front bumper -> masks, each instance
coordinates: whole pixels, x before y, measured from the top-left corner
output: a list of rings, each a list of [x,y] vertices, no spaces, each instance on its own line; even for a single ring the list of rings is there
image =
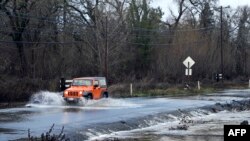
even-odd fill
[[[75,102],[75,103],[79,102],[80,98],[68,98],[64,97],[64,100],[68,102]]]

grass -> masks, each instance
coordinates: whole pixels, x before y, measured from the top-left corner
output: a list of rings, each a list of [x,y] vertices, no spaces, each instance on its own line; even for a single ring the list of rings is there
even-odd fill
[[[175,87],[170,87],[172,88],[162,89],[153,89],[142,91],[136,91],[133,93],[133,97],[139,97],[156,96],[167,96],[171,97],[180,96],[186,96],[197,95],[211,93],[218,91],[218,89],[209,87],[205,88],[202,88],[199,90],[196,88],[187,89]]]
[[[58,135],[52,134],[52,132],[54,128],[54,123],[49,130],[48,132],[44,133],[42,133],[40,137],[37,137],[31,136],[30,129],[28,129],[28,141],[70,141],[70,140],[68,137],[67,139],[64,133],[64,127],[62,127],[61,131]]]
[[[244,89],[248,88],[248,84],[246,83],[241,83],[226,82],[222,83],[217,83],[202,85],[200,90],[198,90],[194,83],[191,88],[187,89],[185,89],[183,85],[179,84],[175,85],[163,84],[137,84],[133,85],[133,95],[131,96],[129,90],[130,92],[130,86],[127,84],[119,84],[113,85],[109,88],[109,92],[112,96],[113,97],[151,97],[157,96],[168,97],[187,96],[199,95],[217,92],[217,91],[227,89]]]

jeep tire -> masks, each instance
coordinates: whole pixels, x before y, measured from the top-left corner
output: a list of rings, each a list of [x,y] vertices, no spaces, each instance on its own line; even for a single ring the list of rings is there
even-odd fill
[[[103,94],[103,98],[108,98],[109,97],[108,92],[104,92]]]
[[[93,98],[92,94],[91,93],[87,95],[86,98],[88,100],[92,100]]]

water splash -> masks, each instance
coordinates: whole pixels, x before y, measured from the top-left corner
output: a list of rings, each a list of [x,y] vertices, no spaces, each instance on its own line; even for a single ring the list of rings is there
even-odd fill
[[[130,102],[124,99],[105,98],[97,100],[86,100],[85,98],[81,98],[78,103],[75,103],[69,104],[66,102],[64,100],[61,92],[39,91],[41,92],[34,93],[31,97],[30,100],[26,106],[27,107],[48,107],[67,108],[73,106],[74,108],[91,109],[102,109],[123,108],[138,107],[141,105],[134,103]]]
[[[29,106],[28,104],[35,104],[46,105],[63,105],[65,104],[64,100],[62,96],[62,93],[58,92],[57,92],[41,91],[40,92],[33,94],[30,99],[29,103],[25,106]]]

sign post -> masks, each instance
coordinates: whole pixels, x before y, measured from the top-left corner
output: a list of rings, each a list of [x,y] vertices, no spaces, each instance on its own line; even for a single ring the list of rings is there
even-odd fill
[[[192,69],[191,68],[195,63],[195,62],[189,55],[183,62],[183,63],[186,67],[185,72],[185,74],[188,78],[189,80],[189,78],[192,74]]]

